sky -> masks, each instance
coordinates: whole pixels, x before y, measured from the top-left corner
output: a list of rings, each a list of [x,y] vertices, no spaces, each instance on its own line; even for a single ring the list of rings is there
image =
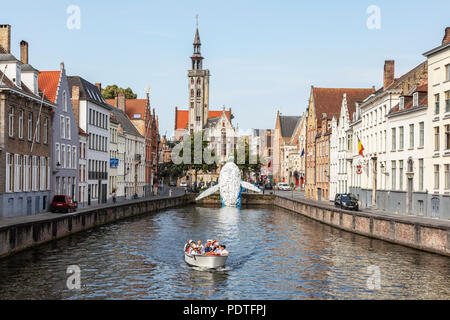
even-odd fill
[[[109,84],[132,88],[142,99],[150,86],[151,105],[159,116],[160,134],[172,136],[174,129],[174,107],[188,108],[188,73],[196,24],[195,15],[199,14],[199,28],[202,45],[203,67],[210,70],[210,111],[231,107],[240,131],[253,128],[274,128],[277,110],[286,115],[301,115],[306,109],[311,87],[359,88],[380,87],[382,83],[384,59],[395,59],[395,77],[400,76],[425,60],[423,53],[441,44],[446,26],[450,26],[450,1],[357,0],[347,1],[251,0],[144,1],[83,0],[31,1],[4,1],[0,5],[0,24],[10,24],[12,28],[12,53],[19,59],[19,41],[29,41],[29,62],[39,70],[58,70],[60,62],[64,62],[68,75],[79,75],[92,83],[101,82],[103,87]],[[79,15],[71,9],[76,5]]]

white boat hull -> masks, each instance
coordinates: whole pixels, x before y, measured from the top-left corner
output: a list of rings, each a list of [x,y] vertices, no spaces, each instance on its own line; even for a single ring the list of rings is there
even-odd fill
[[[185,253],[185,262],[190,265],[193,266],[204,268],[214,269],[219,268],[224,266],[228,257],[229,256],[211,255],[190,255]]]

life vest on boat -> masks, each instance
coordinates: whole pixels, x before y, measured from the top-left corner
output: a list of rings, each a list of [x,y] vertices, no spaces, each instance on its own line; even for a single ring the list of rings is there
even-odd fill
[[[207,253],[204,254],[206,255],[220,255],[220,253],[211,252],[207,252]]]

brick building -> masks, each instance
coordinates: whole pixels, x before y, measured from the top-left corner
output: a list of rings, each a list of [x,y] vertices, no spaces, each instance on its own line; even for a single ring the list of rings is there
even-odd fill
[[[11,25],[0,25],[0,217],[8,217],[34,214],[47,211],[49,206],[50,198],[50,152],[51,140],[50,129],[54,105],[38,90],[38,71],[28,64],[28,43],[23,40],[20,44],[20,62],[11,53]]]

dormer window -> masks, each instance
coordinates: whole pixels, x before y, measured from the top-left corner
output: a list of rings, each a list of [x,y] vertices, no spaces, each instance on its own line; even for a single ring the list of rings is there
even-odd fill
[[[404,96],[400,97],[399,109],[402,110],[404,109],[404,97],[402,97]]]
[[[413,95],[413,107],[418,107],[419,103],[418,94],[420,93],[416,92]]]

